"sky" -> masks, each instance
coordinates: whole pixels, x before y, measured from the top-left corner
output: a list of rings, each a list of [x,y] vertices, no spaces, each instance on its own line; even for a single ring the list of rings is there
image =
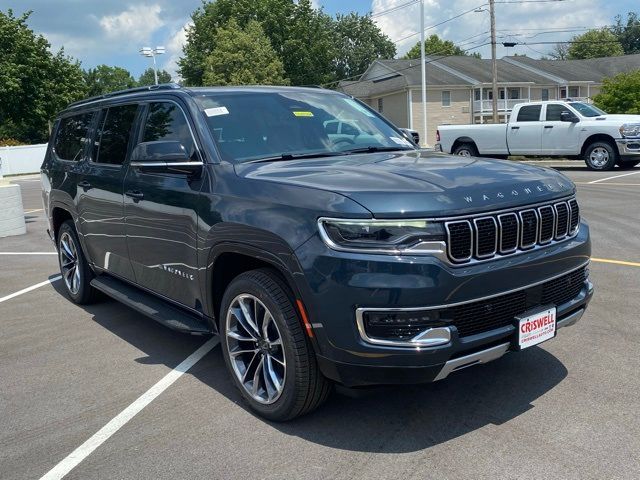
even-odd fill
[[[185,39],[185,29],[189,24],[191,13],[202,4],[200,0],[0,0],[0,11],[11,8],[17,16],[28,10],[33,11],[28,23],[33,30],[44,35],[52,45],[54,52],[63,46],[66,53],[80,60],[85,69],[101,64],[122,66],[138,76],[151,65],[151,59],[140,56],[138,52],[142,46],[165,46],[167,53],[158,58],[158,66],[175,74]],[[566,40],[587,29],[613,24],[615,15],[640,10],[637,0],[496,0],[496,19],[498,42],[509,41],[528,44],[512,48],[498,47],[498,56],[520,54],[539,57],[549,51],[553,45],[542,43]],[[489,16],[485,0],[425,0],[425,24],[428,35],[435,33],[458,44],[464,49],[489,57]],[[403,54],[419,40],[419,5],[408,0],[312,0],[315,5],[332,15],[354,11],[363,14],[371,13],[377,24],[397,45],[398,53]],[[448,21],[452,17],[468,11],[458,18]],[[473,12],[479,6],[481,11]]]

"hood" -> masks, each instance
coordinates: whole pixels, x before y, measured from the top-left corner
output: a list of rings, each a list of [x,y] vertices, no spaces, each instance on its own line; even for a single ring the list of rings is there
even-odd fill
[[[306,159],[235,165],[236,173],[244,178],[326,190],[346,196],[359,203],[379,218],[456,215],[508,208],[516,206],[546,201],[568,195],[574,192],[575,187],[569,179],[554,170],[513,162],[446,155],[430,152],[416,152],[401,152],[363,154],[317,159]]]

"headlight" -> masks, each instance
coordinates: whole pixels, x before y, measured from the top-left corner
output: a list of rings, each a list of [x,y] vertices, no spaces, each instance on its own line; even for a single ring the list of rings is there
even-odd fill
[[[619,130],[622,136],[625,137],[640,137],[640,123],[636,123],[632,124],[625,124],[621,126]]]
[[[323,240],[332,248],[342,250],[397,254],[404,253],[421,253],[418,246],[430,242],[445,242],[445,231],[442,223],[423,220],[361,220],[321,218],[318,223]]]

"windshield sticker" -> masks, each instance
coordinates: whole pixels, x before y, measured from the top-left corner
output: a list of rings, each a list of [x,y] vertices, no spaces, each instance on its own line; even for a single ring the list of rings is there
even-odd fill
[[[358,102],[354,100],[349,98],[345,98],[344,101],[359,111],[367,116],[371,117],[375,117],[375,115]]]
[[[294,116],[299,117],[312,117],[314,116],[312,112],[310,111],[293,111]]]
[[[392,141],[399,145],[407,146],[411,146],[411,143],[407,140],[402,138],[396,137],[389,137]]]
[[[214,107],[205,109],[204,112],[208,117],[223,115],[225,115],[229,114],[229,113],[228,109],[224,106],[220,106],[222,107]]]

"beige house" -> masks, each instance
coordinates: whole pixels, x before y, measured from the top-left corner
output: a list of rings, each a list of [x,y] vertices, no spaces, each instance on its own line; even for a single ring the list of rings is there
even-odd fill
[[[529,101],[562,99],[569,98],[589,101],[600,89],[603,79],[616,74],[640,69],[640,54],[584,60],[540,60],[522,56],[504,57],[498,61],[498,84],[499,90],[498,109],[501,122],[506,120],[515,104]],[[491,60],[464,56],[438,57],[427,58],[427,110],[428,144],[434,145],[437,126],[447,124],[487,123],[492,121],[492,89]],[[422,135],[423,130],[422,119],[421,67],[419,59],[407,60],[394,59],[390,60],[376,60],[357,81],[341,82],[338,89],[364,101],[398,126],[415,129]]]

